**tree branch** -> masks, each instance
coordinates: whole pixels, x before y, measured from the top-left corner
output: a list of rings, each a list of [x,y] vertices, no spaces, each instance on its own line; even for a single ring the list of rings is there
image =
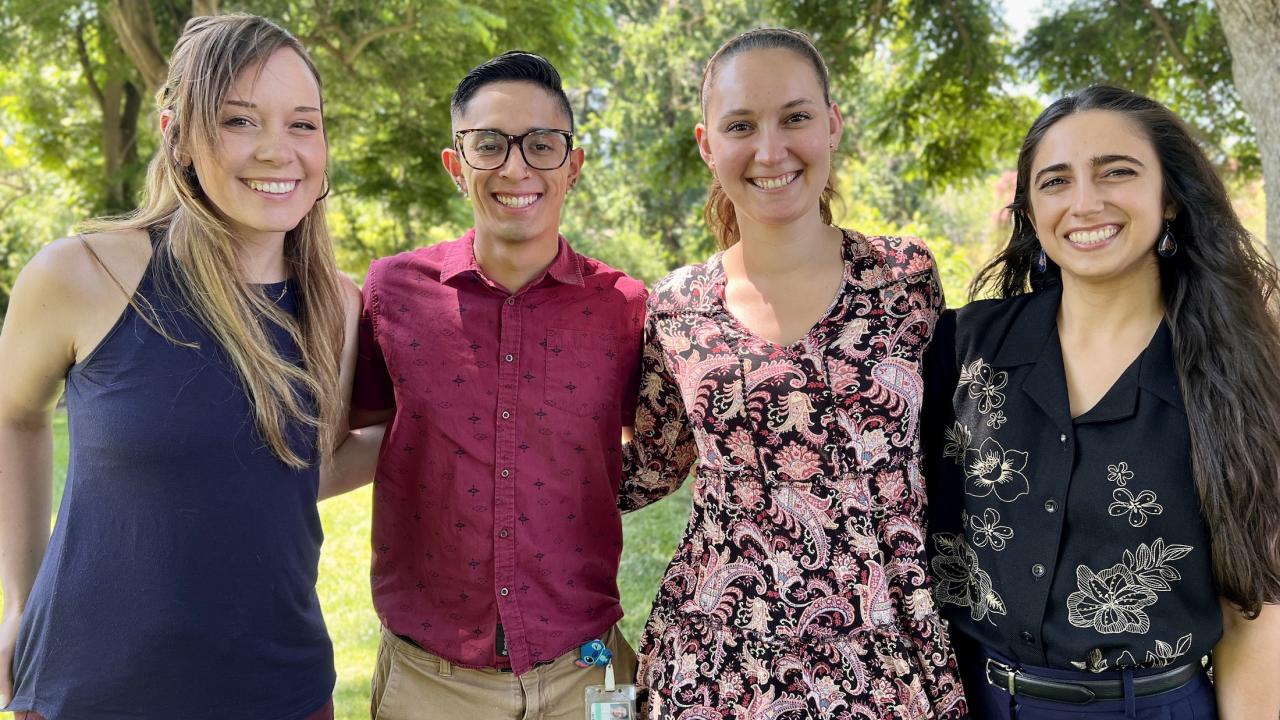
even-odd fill
[[[88,52],[84,34],[83,21],[76,22],[74,35],[78,59],[90,90],[100,107],[105,109],[105,98],[102,90],[96,79]]]
[[[1210,89],[1174,37],[1172,25],[1162,11],[1150,0],[1142,0],[1143,6],[1160,32],[1171,55],[1184,69],[1188,77],[1207,95],[1211,94]]]
[[[385,37],[413,30],[417,24],[417,8],[410,8],[406,20],[399,24],[375,29],[354,40],[340,27],[333,25],[317,26],[315,30],[305,38],[307,44],[314,44],[325,48],[336,56],[343,66],[351,69],[358,58],[372,42]],[[338,37],[340,44],[333,42],[332,36]]]

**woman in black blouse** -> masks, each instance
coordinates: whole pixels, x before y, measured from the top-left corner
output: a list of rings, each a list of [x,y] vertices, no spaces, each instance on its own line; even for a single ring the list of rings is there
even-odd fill
[[[1180,120],[1157,102],[1116,88],[1094,87],[1051,104],[1030,128],[1019,157],[1011,240],[974,282],[974,293],[998,296],[942,315],[930,351],[925,421],[935,593],[952,625],[971,710],[976,718],[1276,718],[1280,711],[1280,641],[1280,544],[1280,338],[1276,307],[1277,269],[1256,247],[1234,213],[1222,183]],[[1216,684],[1210,685],[1200,658],[1211,654]]]

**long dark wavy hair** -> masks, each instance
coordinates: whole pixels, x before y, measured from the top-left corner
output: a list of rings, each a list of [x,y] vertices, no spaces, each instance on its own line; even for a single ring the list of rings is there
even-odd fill
[[[1036,119],[1026,136],[1018,158],[1016,189],[1012,204],[1013,230],[1007,246],[979,272],[971,287],[971,297],[992,296],[1006,298],[1062,284],[1060,270],[1050,260],[1044,273],[1031,270],[1041,248],[1030,216],[1029,189],[1033,157],[1046,132],[1063,117],[1094,109],[1122,114],[1141,127],[1153,145],[1162,167],[1164,202],[1178,213],[1169,225],[1179,247],[1173,258],[1159,258],[1161,289],[1190,430],[1192,471],[1211,538],[1214,573],[1219,593],[1254,618],[1263,603],[1280,601],[1280,318],[1277,267],[1264,250],[1260,251],[1236,216],[1224,185],[1184,124],[1171,110],[1146,97],[1114,87],[1094,86],[1054,102]]]
[[[771,49],[784,49],[797,53],[812,65],[822,88],[824,105],[830,106],[829,74],[825,61],[810,39],[804,33],[784,28],[757,28],[737,35],[725,42],[713,55],[707,63],[700,88],[700,101],[703,118],[705,124],[709,90],[722,64],[733,56],[750,50]],[[740,232],[735,207],[718,180],[714,175],[704,210],[704,219],[714,235],[720,251],[727,249],[740,240]],[[819,200],[819,211],[823,223],[829,225],[833,222],[832,201],[838,197],[833,185],[833,172],[829,176]]]

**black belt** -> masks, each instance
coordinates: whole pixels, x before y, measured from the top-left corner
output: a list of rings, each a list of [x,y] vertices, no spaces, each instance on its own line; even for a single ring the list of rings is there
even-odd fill
[[[1125,698],[1122,680],[1099,679],[1095,680],[1064,680],[1032,674],[987,657],[985,671],[986,679],[989,684],[1012,694],[1065,703],[1082,704],[1097,700],[1117,700]],[[1192,663],[1163,672],[1133,678],[1133,694],[1137,697],[1151,696],[1177,689],[1194,679],[1202,670],[1201,665]]]

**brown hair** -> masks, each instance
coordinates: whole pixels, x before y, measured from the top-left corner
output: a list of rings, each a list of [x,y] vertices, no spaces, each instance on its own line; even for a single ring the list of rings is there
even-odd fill
[[[1061,284],[1061,270],[1049,260],[1043,273],[1031,270],[1041,249],[1029,211],[1032,162],[1040,142],[1053,124],[1075,113],[1098,110],[1119,113],[1142,128],[1160,160],[1165,203],[1178,211],[1169,226],[1179,246],[1174,256],[1159,259],[1162,297],[1172,334],[1176,365],[1190,430],[1192,473],[1211,540],[1214,574],[1219,593],[1253,618],[1263,603],[1280,602],[1280,420],[1280,275],[1269,256],[1259,250],[1237,217],[1224,186],[1187,127],[1173,112],[1156,101],[1123,89],[1095,85],[1051,104],[1031,125],[1019,154],[1014,200],[1009,208],[1015,221],[1009,243],[974,279],[970,297],[988,294],[1006,298]]]
[[[128,216],[85,222],[84,230],[164,229],[154,260],[169,268],[191,310],[228,355],[253,406],[257,429],[274,454],[293,468],[307,467],[312,460],[286,440],[290,421],[318,429],[322,457],[332,452],[342,420],[342,402],[338,392],[338,363],[344,335],[344,302],[321,197],[295,228],[285,234],[284,259],[299,287],[297,318],[288,315],[243,279],[236,252],[240,243],[201,188],[196,174],[177,160],[179,156],[212,158],[219,149],[218,114],[227,93],[241,72],[259,66],[281,47],[297,52],[320,84],[319,74],[300,42],[283,28],[264,18],[243,13],[190,19],[177,42],[170,60],[168,77],[157,98],[161,111],[173,113],[149,166],[142,205]],[[301,350],[300,365],[281,356],[267,336],[267,322],[283,327]],[[147,313],[133,297],[129,303],[167,338],[154,313]]]
[[[830,107],[829,75],[826,64],[818,50],[805,34],[785,28],[758,28],[740,34],[728,40],[715,52],[706,65],[700,89],[700,100],[704,123],[706,118],[708,92],[723,62],[745,51],[765,49],[783,49],[796,52],[811,63],[822,87],[824,104]],[[729,248],[741,239],[734,206],[717,179],[713,177],[704,211],[704,220],[715,236],[718,248],[722,250]],[[829,225],[833,223],[832,202],[837,196],[832,179],[829,175],[819,202],[822,221]]]

